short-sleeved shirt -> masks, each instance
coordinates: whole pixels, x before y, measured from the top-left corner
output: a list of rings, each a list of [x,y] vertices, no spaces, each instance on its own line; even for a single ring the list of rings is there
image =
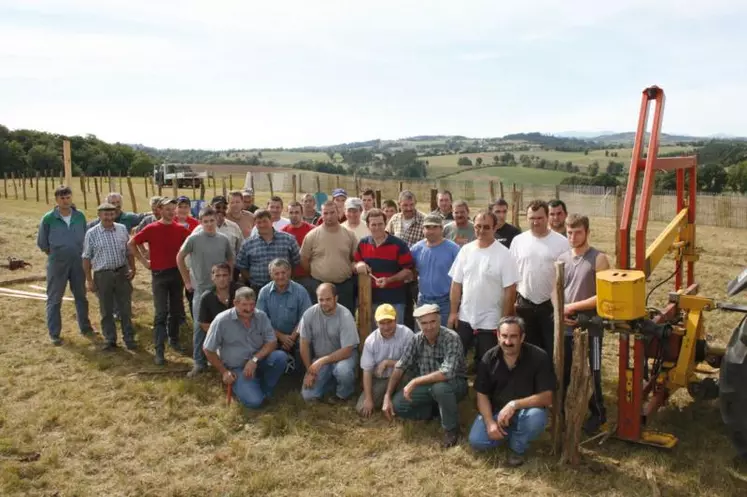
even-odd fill
[[[476,240],[476,236],[473,223],[471,221],[467,221],[467,225],[464,227],[457,226],[456,222],[451,222],[444,226],[443,233],[444,238],[454,241],[458,238],[466,239],[466,243]]]
[[[507,248],[509,249],[513,239],[520,234],[521,234],[521,230],[509,223],[504,223],[504,225],[499,228],[495,232],[495,239]]]
[[[550,300],[554,288],[555,274],[554,264],[559,256],[570,249],[568,239],[550,229],[548,234],[542,237],[536,237],[531,231],[527,231],[515,237],[512,242],[510,250],[518,265],[520,278],[517,288],[518,293],[535,304],[541,304]]]
[[[293,235],[296,240],[299,247],[302,247],[306,235],[315,227],[307,222],[302,222],[298,227],[294,227],[291,223],[285,226],[280,231]],[[308,276],[308,274],[300,264],[293,268],[293,277],[298,278]]]
[[[450,240],[445,239],[436,246],[428,246],[427,241],[423,240],[417,243],[410,249],[418,275],[418,282],[419,292],[426,300],[436,300],[449,296],[452,279],[449,272],[460,250],[460,246]]]
[[[149,224],[134,236],[135,244],[149,243],[150,263],[152,271],[158,271],[175,268],[177,267],[176,258],[179,251],[184,241],[189,235],[188,230],[183,226],[173,222],[167,224],[159,221]]]
[[[372,275],[378,278],[393,276],[404,269],[412,269],[414,265],[410,250],[404,241],[388,233],[386,238],[380,245],[376,245],[372,236],[368,236],[360,240],[354,255],[355,262],[365,262],[371,269]],[[372,281],[372,301],[376,303],[404,303],[406,298],[404,281],[399,281],[387,284],[383,289],[378,287]]]
[[[228,219],[224,219],[223,224],[218,226],[217,231],[228,237],[229,241],[231,241],[234,253],[238,253],[244,239],[242,231],[238,224]],[[203,229],[201,225],[193,229],[193,233],[200,233]]]
[[[496,241],[489,246],[481,249],[476,240],[463,246],[458,255],[449,273],[453,281],[462,285],[462,299],[459,311],[459,320],[468,323],[474,330],[496,330],[502,316],[503,304],[503,289],[519,282],[519,273],[516,263],[508,249]]]
[[[322,215],[319,211],[315,211],[313,216],[303,216],[303,220],[308,223],[315,226],[321,218]]]
[[[366,237],[371,235],[370,231],[366,223],[362,221],[355,227],[350,226],[349,221],[346,221],[340,225],[349,230],[355,234],[357,240],[360,240]]]
[[[298,327],[301,338],[310,342],[314,358],[323,357],[343,348],[351,346],[356,346],[360,343],[355,321],[349,309],[337,304],[334,314],[328,315],[323,312],[319,304],[315,304],[304,313]]]
[[[256,309],[248,327],[240,320],[235,307],[217,315],[211,324],[203,345],[206,350],[219,354],[225,366],[229,369],[243,368],[246,364],[265,344],[277,342],[269,319],[265,313]]]
[[[290,234],[273,230],[273,238],[268,242],[258,234],[250,236],[242,245],[236,260],[236,267],[248,271],[250,275],[250,284],[260,288],[270,282],[269,263],[276,258],[281,258],[287,261],[294,267],[300,264],[300,257],[299,248],[295,238]]]
[[[100,223],[86,232],[84,240],[83,258],[90,260],[93,272],[104,270],[112,270],[117,269],[128,264],[127,255],[127,244],[129,240],[129,236],[125,226],[115,222],[111,229],[105,229]]]
[[[145,215],[146,214],[137,214],[137,213],[121,211],[119,215],[113,220],[117,223],[124,225],[128,233],[139,224]],[[96,218],[88,223],[87,228],[89,230],[96,226],[100,223],[100,219]]]
[[[311,276],[320,281],[339,284],[350,278],[352,274],[352,269],[351,265],[357,243],[354,233],[340,226],[334,232],[323,225],[312,230],[306,235],[301,250],[302,257],[309,259]]]
[[[211,234],[204,231],[190,235],[185,241],[181,249],[185,253],[190,255],[190,272],[192,281],[197,289],[206,289],[212,287],[212,269],[213,265],[233,260],[235,256],[230,240],[224,234],[216,232]]]
[[[359,366],[365,371],[374,371],[381,362],[387,360],[393,360],[398,361],[402,356],[406,348],[414,338],[414,334],[412,330],[406,326],[397,323],[394,335],[389,338],[384,338],[379,329],[370,334],[365,340]],[[393,367],[385,368],[384,374],[381,377],[389,377],[393,371]]]
[[[283,292],[279,291],[274,281],[271,281],[260,290],[257,302],[257,307],[268,315],[274,329],[283,333],[288,334],[292,333],[300,321],[305,311],[312,306],[308,291],[301,285],[295,281],[291,281]]]
[[[145,213],[142,217],[135,229],[135,232],[138,233],[143,230],[146,226],[155,222],[158,220],[155,215],[156,214],[150,213]]]
[[[474,387],[476,391],[489,397],[493,413],[497,413],[510,401],[527,397],[547,391],[554,391],[556,387],[556,379],[552,362],[546,352],[537,346],[524,342],[521,346],[521,350],[513,369],[509,369],[503,358],[503,352],[500,346],[496,346],[487,351],[478,365]]]
[[[182,225],[183,226],[191,233],[199,226],[200,226],[200,221],[195,218],[191,216],[187,216],[187,217],[184,222],[179,221],[175,219],[174,223],[175,222]]]
[[[201,297],[198,318],[199,322],[209,324],[213,321],[218,314],[233,307],[235,294],[238,289],[245,286],[237,282],[231,282],[229,288],[229,299],[227,305],[220,300],[217,295],[216,288],[214,287],[204,292]]]
[[[459,336],[456,332],[441,325],[435,344],[431,344],[422,332],[417,333],[406,348],[404,353],[396,365],[396,368],[404,370],[415,370],[420,377],[437,371],[442,372],[448,380],[459,377],[466,378],[466,370],[463,345]]]
[[[415,211],[414,217],[409,220],[405,220],[402,213],[398,212],[393,215],[388,222],[386,230],[390,234],[402,239],[410,247],[425,237],[423,231],[423,224],[425,217],[421,212]]]

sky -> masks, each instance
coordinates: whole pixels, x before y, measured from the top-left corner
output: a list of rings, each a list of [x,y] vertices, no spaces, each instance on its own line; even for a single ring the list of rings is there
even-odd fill
[[[663,132],[704,136],[720,133],[747,137],[747,67],[745,63],[747,0],[513,0],[252,1],[248,0],[0,0],[0,123],[12,129],[29,128],[70,135],[93,134],[106,141],[143,144],[158,147],[219,149],[234,148],[316,146],[378,138],[391,139],[430,134],[456,134],[474,137],[494,137],[516,132],[629,131],[636,127],[642,89],[655,84],[666,92]]]

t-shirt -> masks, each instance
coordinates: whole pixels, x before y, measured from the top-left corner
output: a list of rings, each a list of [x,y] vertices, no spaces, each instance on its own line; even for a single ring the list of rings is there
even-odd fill
[[[443,229],[443,236],[449,240],[457,242],[457,238],[466,239],[461,243],[468,243],[475,240],[476,238],[473,222],[467,220],[467,225],[463,227],[458,227],[456,222],[449,222]]]
[[[309,308],[303,315],[298,325],[298,330],[301,338],[309,341],[311,345],[313,358],[323,357],[343,348],[359,345],[359,338],[355,321],[349,310],[343,306],[337,304],[334,314],[330,315],[325,315],[318,303]]]
[[[292,235],[296,240],[299,247],[302,247],[305,236],[315,227],[306,222],[302,222],[298,227],[295,227],[291,224],[284,226],[281,231]],[[308,274],[300,264],[293,268],[293,277],[298,278],[308,276]]]
[[[509,250],[517,262],[521,278],[517,287],[518,293],[535,304],[542,304],[550,299],[555,285],[555,271],[554,264],[558,257],[570,248],[568,240],[551,229],[548,234],[540,238],[536,237],[531,231],[527,231],[515,237]]]
[[[414,265],[411,253],[406,243],[402,240],[392,235],[388,235],[381,245],[376,246],[372,236],[364,237],[359,243],[354,256],[355,262],[365,262],[371,269],[373,276],[380,278],[392,276],[404,269],[412,269]],[[392,304],[405,303],[406,297],[404,280],[387,284],[384,288],[379,288],[372,280],[372,303],[388,303]]]
[[[72,217],[72,214],[70,214],[66,216],[60,216],[67,225],[70,226]]]
[[[552,362],[546,352],[537,346],[524,342],[521,346],[521,350],[513,369],[509,369],[503,358],[503,352],[500,346],[493,347],[485,353],[478,364],[474,387],[477,392],[490,397],[492,412],[497,413],[510,401],[527,397],[547,391],[555,391],[557,382]]]
[[[189,231],[183,226],[177,223],[172,222],[167,224],[159,221],[147,225],[138,233],[134,237],[135,243],[139,245],[145,243],[149,244],[150,263],[152,271],[160,271],[177,267],[176,258],[179,251],[186,238],[189,236]]]
[[[188,216],[184,222],[178,221],[174,221],[177,222],[186,228],[187,228],[190,233],[198,226],[200,225],[200,222],[196,219],[194,217]]]
[[[519,272],[515,261],[508,249],[499,243],[493,242],[489,247],[480,248],[477,240],[462,247],[449,273],[454,282],[462,284],[462,297],[459,312],[459,320],[469,323],[474,330],[496,330],[502,316],[503,306],[503,289],[519,282]]]
[[[212,267],[216,264],[234,260],[235,256],[231,243],[226,236],[218,232],[210,234],[203,231],[199,233],[190,235],[185,241],[181,250],[190,255],[190,273],[192,281],[195,287],[200,290],[209,288],[213,285],[212,280]]]
[[[415,336],[412,330],[402,324],[397,324],[394,335],[388,339],[383,337],[378,329],[369,335],[365,341],[360,361],[360,367],[365,371],[369,371],[373,372],[380,363],[385,360],[393,360],[398,361],[402,356],[406,347],[408,346]],[[394,367],[386,368],[382,377],[389,377],[393,371]]]
[[[504,223],[504,225],[499,228],[495,231],[495,239],[505,246],[506,248],[510,248],[511,242],[517,235],[521,234],[521,230],[514,226],[508,223]]]
[[[360,241],[362,239],[366,237],[371,235],[370,231],[365,223],[361,222],[354,228],[349,225],[348,220],[341,224],[345,228],[351,231],[356,235],[356,239]]]
[[[357,241],[354,234],[350,231],[341,227],[336,231],[329,231],[326,226],[321,226],[307,233],[301,248],[301,258],[309,258],[311,277],[324,282],[341,283],[350,278],[352,274],[352,263]]]
[[[208,290],[203,293],[201,298],[198,319],[200,323],[211,323],[216,316],[222,312],[233,307],[236,290],[244,286],[243,284],[236,282],[231,282],[229,288],[229,298],[227,306],[218,298],[215,287]]]
[[[448,296],[452,281],[449,272],[460,250],[460,246],[450,240],[444,240],[436,246],[429,247],[426,240],[421,240],[410,249],[418,275],[419,292],[425,299],[434,300]]]

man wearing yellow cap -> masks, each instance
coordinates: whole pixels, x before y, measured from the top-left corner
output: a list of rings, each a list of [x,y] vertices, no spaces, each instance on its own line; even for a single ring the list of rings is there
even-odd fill
[[[356,410],[361,416],[366,417],[370,416],[374,409],[381,409],[389,378],[396,364],[403,354],[405,349],[415,337],[412,330],[401,324],[397,324],[397,314],[395,308],[390,304],[381,304],[375,312],[375,319],[379,328],[369,335],[365,341],[361,357],[360,364],[363,374],[363,392],[358,399]],[[401,385],[405,385],[408,381],[402,381]]]

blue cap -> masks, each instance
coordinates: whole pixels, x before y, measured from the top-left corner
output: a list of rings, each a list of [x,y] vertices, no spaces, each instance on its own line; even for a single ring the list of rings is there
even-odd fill
[[[188,203],[186,204],[191,204],[189,197],[185,196],[181,196],[177,197],[177,204]]]
[[[347,194],[345,189],[341,188],[335,188],[332,193],[332,197],[335,198],[339,196],[343,196],[347,198]]]

